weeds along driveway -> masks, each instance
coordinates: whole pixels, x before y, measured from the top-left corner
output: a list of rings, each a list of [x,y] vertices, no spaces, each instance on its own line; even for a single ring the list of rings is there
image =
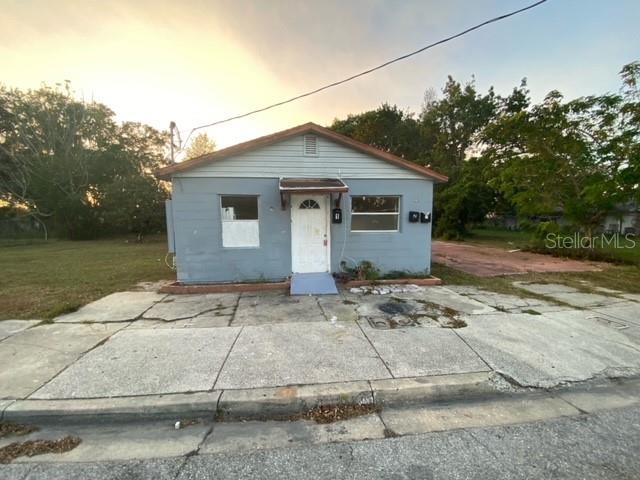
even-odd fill
[[[369,380],[495,371],[514,386],[549,387],[565,382],[585,380],[598,376],[636,375],[640,370],[640,322],[626,321],[624,315],[640,310],[640,302],[619,296],[597,295],[588,310],[571,306],[567,301],[585,301],[584,297],[564,297],[564,303],[557,303],[552,288],[547,299],[529,298],[527,289],[542,288],[535,285],[521,285],[522,296],[505,295],[472,287],[426,287],[407,292],[398,287],[386,296],[344,291],[337,297],[291,297],[276,293],[256,294],[161,295],[144,292],[126,292],[110,295],[52,323],[9,332],[0,343],[0,398],[67,399],[141,395]]]

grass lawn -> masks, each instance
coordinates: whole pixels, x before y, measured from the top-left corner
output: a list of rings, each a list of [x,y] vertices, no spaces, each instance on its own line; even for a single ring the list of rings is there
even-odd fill
[[[507,249],[513,249],[524,248],[531,244],[532,233],[525,231],[513,231],[498,229],[473,229],[470,236],[466,243],[483,245]],[[599,249],[619,260],[640,265],[640,237],[636,237],[634,240],[635,245],[631,248],[617,248],[613,245],[602,245]],[[620,238],[620,245],[632,246],[632,243],[626,242],[624,238]],[[563,251],[559,250],[560,254]]]
[[[165,279],[175,279],[175,275],[163,262],[167,250],[165,238],[153,238],[142,243],[128,242],[124,239],[92,241],[0,241],[0,320],[13,319],[48,319],[72,310],[108,294],[127,289],[142,281],[155,281]]]
[[[466,243],[490,246],[507,249],[515,249],[527,246],[530,242],[532,236],[531,232],[525,231],[514,231],[498,229],[472,229],[470,237],[464,242]]]

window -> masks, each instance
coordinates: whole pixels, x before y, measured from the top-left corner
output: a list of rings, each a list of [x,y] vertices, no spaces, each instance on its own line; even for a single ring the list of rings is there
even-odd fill
[[[223,195],[221,200],[222,240],[223,247],[259,247],[258,196],[231,196]]]
[[[307,200],[302,201],[299,208],[302,209],[320,209],[319,205],[315,200],[311,199],[307,199]]]
[[[400,196],[353,196],[351,199],[351,231],[358,232],[381,231],[399,231],[399,210]]]

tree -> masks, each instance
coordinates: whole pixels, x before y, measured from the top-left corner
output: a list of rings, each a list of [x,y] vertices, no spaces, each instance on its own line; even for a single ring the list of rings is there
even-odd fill
[[[620,94],[609,94],[583,97],[566,102],[560,92],[552,91],[546,96],[543,102],[530,108],[513,111],[504,110],[486,130],[484,136],[488,148],[485,154],[499,172],[494,183],[517,208],[520,216],[543,215],[560,211],[566,219],[589,235],[600,225],[607,214],[617,205],[638,197],[638,163],[640,159],[638,145],[640,138],[639,105],[636,87],[640,69],[627,66],[623,71],[624,88]]]
[[[206,133],[201,133],[196,135],[191,143],[185,150],[185,159],[189,159],[201,156],[210,153],[214,152],[216,146],[214,141],[210,139]]]
[[[432,94],[425,96],[425,102],[420,117],[420,131],[425,140],[431,147],[426,153],[426,161],[436,169],[446,174],[455,180],[466,159],[475,153],[473,149],[478,147],[479,134],[495,114],[497,106],[497,99],[492,87],[485,96],[478,93],[473,80],[463,85],[449,76],[440,99]]]
[[[145,233],[164,230],[165,215],[164,204],[167,197],[167,192],[163,185],[157,182],[153,177],[146,175],[130,175],[132,176],[121,177],[104,186],[101,192],[101,199],[99,205],[101,219],[109,226],[118,226],[113,230],[121,232],[134,232],[140,240]]]
[[[481,222],[498,201],[499,193],[488,184],[486,169],[490,166],[477,158],[482,150],[480,134],[496,113],[500,100],[491,87],[485,95],[478,93],[473,80],[463,85],[449,76],[440,99],[430,90],[425,96],[425,101],[420,117],[420,133],[423,138],[423,144],[431,146],[424,152],[424,161],[437,170],[449,176],[449,183],[437,187],[434,202],[434,224],[436,236],[447,238],[461,238],[468,233],[468,225],[472,222]]]
[[[109,184],[137,176],[150,177],[152,171],[165,163],[162,151],[167,136],[145,125],[127,123],[118,125],[111,110],[102,104],[76,100],[68,83],[54,88],[44,86],[36,90],[22,91],[0,87],[0,198],[12,206],[19,206],[62,235],[75,239],[93,237],[108,231],[117,231],[121,226],[105,224],[101,202]]]
[[[482,221],[492,207],[501,202],[500,193],[487,184],[489,176],[484,170],[490,166],[485,162],[468,163],[469,159],[477,157],[481,151],[480,134],[496,113],[500,99],[491,88],[485,96],[478,93],[472,80],[463,85],[449,77],[440,99],[432,88],[425,92],[423,110],[417,120],[412,113],[402,112],[398,107],[384,104],[377,109],[356,115],[350,115],[344,120],[334,120],[331,129],[419,164],[431,166],[449,176],[449,183],[437,187],[434,214],[437,236],[460,237],[467,233],[467,225],[471,222]],[[509,99],[516,103],[512,95]],[[464,181],[458,186],[458,180]]]
[[[383,104],[379,108],[356,115],[350,115],[344,120],[335,119],[330,127],[334,131],[393,154],[416,162],[423,156],[424,148],[419,130],[418,122],[413,118],[413,114],[404,112],[394,105]]]

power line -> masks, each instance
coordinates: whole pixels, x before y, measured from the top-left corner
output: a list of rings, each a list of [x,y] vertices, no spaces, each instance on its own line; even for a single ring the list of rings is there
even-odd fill
[[[193,133],[197,130],[210,127],[242,118],[272,109],[315,94],[336,86],[343,84],[381,69],[395,63],[409,58],[439,45],[443,44],[472,32],[490,24],[503,20],[539,6],[548,0],[541,0],[520,9],[490,19],[460,32],[425,46],[419,49],[388,61],[343,79],[295,96],[285,100],[241,114],[230,117],[207,124],[195,127],[191,129],[185,141],[185,145]]]

